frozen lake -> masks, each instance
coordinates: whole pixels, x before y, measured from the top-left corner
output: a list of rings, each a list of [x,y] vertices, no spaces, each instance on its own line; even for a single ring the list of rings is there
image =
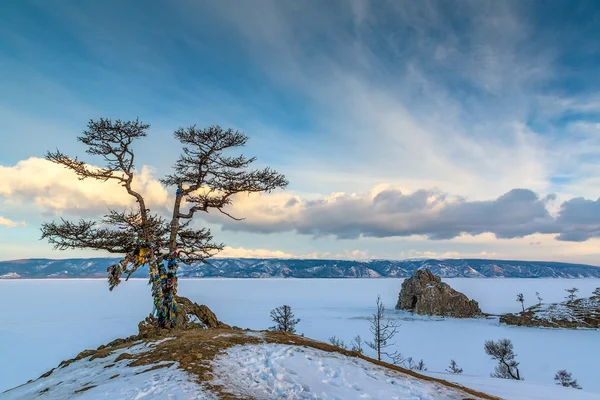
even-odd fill
[[[180,281],[179,294],[210,307],[223,322],[245,328],[265,329],[271,326],[269,311],[278,305],[289,304],[300,319],[297,332],[325,342],[333,334],[348,342],[357,334],[369,339],[369,325],[367,319],[374,310],[376,296],[380,293],[391,318],[398,319],[401,324],[394,348],[413,358],[424,359],[429,371],[444,371],[452,357],[468,375],[490,376],[495,364],[483,351],[484,340],[507,338],[513,341],[522,373],[526,380],[552,384],[554,373],[560,369],[568,369],[586,391],[599,392],[598,365],[600,358],[600,330],[562,330],[501,326],[496,319],[464,320],[417,317],[393,310],[403,279],[263,279],[257,280],[203,279]],[[126,281],[111,293],[105,280],[0,280],[0,301],[3,305],[0,317],[0,392],[35,378],[57,365],[60,361],[73,357],[79,352],[137,332],[137,325],[151,310],[151,295],[145,280]],[[535,292],[539,291],[545,302],[561,301],[564,297],[566,288],[579,287],[581,296],[589,296],[595,287],[600,287],[600,279],[578,280],[554,279],[444,279],[453,287],[478,301],[483,311],[490,313],[517,312],[521,305],[515,301],[517,292],[525,293],[526,306],[535,303]]]

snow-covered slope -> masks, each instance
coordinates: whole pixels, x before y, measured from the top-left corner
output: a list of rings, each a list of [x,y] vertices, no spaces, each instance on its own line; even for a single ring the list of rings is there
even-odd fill
[[[546,277],[559,278],[574,278],[593,277],[600,278],[600,267],[586,265],[544,262],[510,261],[469,259],[458,259],[438,260],[434,259],[414,260],[374,260],[362,261],[340,260],[276,259],[251,259],[215,258],[209,260],[208,264],[196,263],[189,265],[182,265],[178,273],[181,278],[221,277],[236,278],[346,278],[409,277],[414,270],[428,268],[435,274],[445,278],[459,277],[480,278],[499,278],[503,277],[534,278]],[[0,278],[106,278],[106,268],[119,260],[114,258],[91,258],[89,259],[66,259],[62,260],[32,259],[0,262]],[[132,277],[147,277],[147,269],[141,268]]]
[[[557,320],[563,320],[583,325],[589,324],[592,321],[600,321],[600,296],[593,296],[593,297],[578,299],[571,302],[567,302],[547,304],[532,308],[537,319],[541,319],[552,323]]]
[[[426,381],[379,366],[358,358],[311,348],[278,344],[234,346],[213,360],[213,371],[216,381],[226,386],[229,393],[260,399],[352,400],[371,399],[402,399],[441,400],[474,398],[459,390],[453,389],[436,382]]]
[[[5,400],[46,399],[66,399],[75,398],[79,400],[108,399],[136,399],[140,400],[159,399],[217,399],[213,395],[207,392],[198,384],[193,382],[193,378],[186,372],[178,368],[178,364],[166,361],[152,365],[129,366],[130,359],[122,358],[124,353],[136,355],[150,351],[161,341],[151,343],[139,343],[129,348],[116,350],[106,357],[99,358],[87,357],[55,369],[45,376],[32,382],[0,394],[0,399]]]
[[[169,399],[217,399],[229,394],[227,398],[333,400],[392,399],[492,399],[487,395],[456,387],[440,381],[376,365],[362,358],[340,354],[331,346],[297,336],[275,333],[212,329],[196,329],[173,332],[174,337],[146,342],[134,338],[118,343],[113,347],[84,351],[77,358],[64,362],[38,379],[0,394],[0,400],[41,399]],[[320,346],[330,351],[325,351],[312,346]]]

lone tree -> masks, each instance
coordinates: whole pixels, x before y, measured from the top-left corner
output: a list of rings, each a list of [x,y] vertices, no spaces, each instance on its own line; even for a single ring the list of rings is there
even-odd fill
[[[498,365],[495,367],[495,371],[491,375],[492,377],[497,378],[520,380],[524,379],[520,375],[518,368],[519,363],[515,359],[516,355],[514,351],[512,342],[508,339],[503,339],[496,341],[486,341],[484,345],[485,352],[493,359],[498,361]]]
[[[565,289],[565,291],[567,291],[569,293],[565,298],[570,302],[574,301],[577,297],[576,293],[580,290],[579,289],[574,287],[570,289]]]
[[[564,370],[560,370],[554,375],[554,380],[557,381],[556,385],[561,385],[565,387],[570,387],[578,389],[583,389],[578,385],[577,380],[572,378],[572,374],[563,369]]]
[[[272,320],[276,325],[268,329],[274,331],[292,333],[296,333],[296,326],[300,321],[300,319],[296,319],[289,305],[284,305],[271,310],[270,315]]]
[[[126,281],[138,268],[148,265],[157,326],[163,328],[173,327],[176,322],[177,269],[179,263],[204,262],[223,248],[223,244],[214,243],[210,230],[206,228],[195,229],[189,225],[195,213],[215,210],[235,220],[225,209],[236,194],[269,192],[277,188],[285,188],[288,183],[284,176],[268,168],[255,170],[249,168],[255,159],[243,155],[229,156],[228,151],[245,145],[249,137],[240,132],[215,126],[200,130],[194,126],[179,129],[173,134],[182,146],[182,153],[173,167],[172,173],[161,180],[164,185],[175,188],[171,221],[148,209],[144,196],[133,187],[136,170],[133,143],[145,137],[150,126],[138,120],[132,121],[102,119],[90,120],[85,131],[76,139],[87,146],[86,153],[100,158],[104,166],[97,168],[57,151],[47,153],[45,158],[74,172],[80,180],[91,179],[117,182],[135,200],[136,206],[129,210],[110,210],[103,218],[93,221],[89,220],[49,222],[42,225],[42,238],[48,240],[57,250],[76,249],[102,250],[124,256],[120,262],[108,268],[109,290],[113,290],[121,281],[122,274],[126,274]]]
[[[366,342],[367,346],[368,346],[376,351],[378,360],[381,361],[381,355],[383,354],[393,359],[396,359],[396,353],[389,354],[384,351],[385,349],[394,344],[389,342],[397,333],[398,325],[394,322],[386,318],[385,311],[385,307],[382,302],[380,297],[378,294],[376,302],[376,311],[369,320],[370,324],[370,329],[373,339],[371,342]]]
[[[524,297],[523,293],[519,293],[518,295],[517,293],[517,297],[516,301],[521,303],[523,312],[525,311],[524,306]]]
[[[449,367],[445,370],[448,372],[454,374],[461,374],[463,373],[463,369],[459,367],[455,361],[452,358]]]
[[[536,298],[538,299],[538,306],[542,304],[543,297],[542,299],[539,292],[534,293],[536,294]]]

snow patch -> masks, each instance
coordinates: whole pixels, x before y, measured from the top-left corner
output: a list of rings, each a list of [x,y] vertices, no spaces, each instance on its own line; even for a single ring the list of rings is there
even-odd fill
[[[0,394],[2,400],[47,398],[62,399],[76,398],[82,400],[103,398],[112,399],[135,399],[139,400],[160,399],[217,399],[212,394],[207,392],[199,385],[193,382],[193,378],[187,373],[179,369],[177,363],[167,367],[171,362],[163,361],[156,364],[132,367],[127,366],[131,360],[122,360],[115,362],[116,358],[122,353],[137,354],[147,352],[149,348],[172,338],[168,338],[155,342],[138,344],[126,349],[120,349],[113,352],[106,358],[97,358],[91,361],[89,357],[76,361],[64,367],[54,369],[50,375]],[[165,365],[164,367],[149,371],[149,368]]]
[[[264,333],[262,332],[242,331],[238,332],[232,333],[221,333],[215,336],[214,337],[214,338],[225,337],[232,337],[244,335],[246,336],[253,337],[261,339],[264,339]]]
[[[197,315],[187,313],[189,314],[186,314],[189,323],[199,324],[200,325],[204,325]]]
[[[590,298],[580,299],[573,303],[565,302],[560,303],[544,304],[533,308],[535,318],[551,322],[558,320],[581,323],[585,323],[585,317],[596,316],[600,315],[600,297],[592,297]]]
[[[233,337],[238,336],[237,334],[229,333],[223,333],[219,334],[215,336],[214,337],[214,338],[225,337]]]
[[[361,359],[304,347],[275,344],[264,344],[260,345],[239,345],[228,349],[212,361],[215,384],[224,385],[230,392],[258,399],[287,399],[326,400],[342,399],[346,400],[361,399],[419,399],[423,400],[460,399],[467,397],[466,393],[446,387],[440,384],[417,379],[401,373],[378,366]]]
[[[260,339],[264,339],[265,335],[264,332],[259,332],[247,331],[242,333],[247,336],[252,337]]]
[[[506,399],[533,400],[587,400],[598,399],[598,394],[570,388],[563,387],[558,385],[536,383],[529,381],[520,381],[476,376],[441,373],[424,372],[425,375],[455,383],[469,388]]]

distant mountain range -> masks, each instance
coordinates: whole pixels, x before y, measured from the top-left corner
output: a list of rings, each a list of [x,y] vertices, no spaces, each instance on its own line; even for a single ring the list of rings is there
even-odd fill
[[[600,267],[587,265],[551,262],[510,261],[482,259],[461,259],[377,260],[359,261],[337,260],[221,258],[210,259],[209,264],[196,263],[189,265],[181,265],[178,274],[179,278],[210,278],[214,277],[235,278],[378,278],[382,277],[401,278],[411,276],[414,270],[428,268],[435,274],[445,278],[461,277],[478,278],[600,278]],[[116,258],[90,258],[88,259],[27,259],[0,262],[0,279],[37,278],[103,278],[107,276],[106,268],[120,260]],[[132,277],[147,277],[147,267],[137,271]]]

